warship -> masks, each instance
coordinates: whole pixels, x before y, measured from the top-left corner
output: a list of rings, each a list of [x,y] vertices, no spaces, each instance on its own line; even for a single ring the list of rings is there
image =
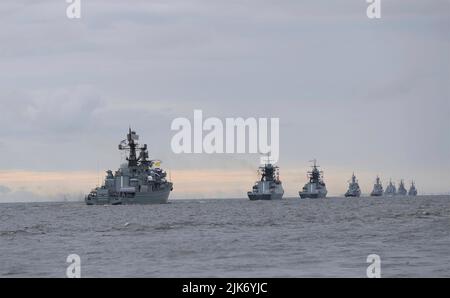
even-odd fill
[[[416,187],[415,188],[415,183],[413,180],[412,183],[408,193],[409,196],[417,196],[417,192],[418,194]]]
[[[130,128],[126,139],[119,144],[118,149],[122,151],[128,152],[127,163],[122,164],[118,170],[114,173],[109,169],[106,173],[106,177],[103,185],[94,189],[84,198],[87,205],[103,205],[110,204],[114,205],[127,204],[156,204],[167,203],[170,193],[173,189],[173,183],[167,180],[167,173],[160,167],[161,161],[155,160],[149,160],[148,150],[146,144],[140,147],[138,143],[139,136]],[[136,154],[139,150],[139,155]]]
[[[263,165],[259,167],[258,171],[258,175],[261,177],[260,180],[256,181],[251,192],[250,190],[247,194],[250,200],[281,200],[284,194],[284,190],[282,186],[282,183],[279,178],[279,168],[269,161]]]
[[[326,198],[327,192],[326,185],[323,180],[323,172],[318,170],[319,166],[318,167],[315,160],[313,160],[312,172],[308,172],[308,177],[309,181],[303,188],[299,193],[300,199],[313,198]]]
[[[361,192],[359,184],[354,173],[353,174],[351,179],[349,182],[349,186],[348,190],[345,194],[345,197],[359,197],[361,196]]]
[[[406,196],[408,192],[407,191],[405,187],[403,179],[402,181],[401,179],[397,193],[397,195],[404,196]]]
[[[378,197],[383,196],[384,191],[383,188],[381,181],[381,179],[377,176],[373,189],[371,193],[371,196],[374,197]]]
[[[388,186],[387,186],[384,194],[387,196],[394,196],[398,193],[397,192],[396,188],[392,181],[391,179]]]

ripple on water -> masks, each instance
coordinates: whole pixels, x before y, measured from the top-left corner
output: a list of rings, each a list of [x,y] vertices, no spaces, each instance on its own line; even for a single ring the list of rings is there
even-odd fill
[[[247,199],[174,201],[166,205],[130,206],[86,206],[81,203],[56,203],[6,204],[0,210],[0,238],[2,242],[0,258],[0,276],[59,276],[65,272],[65,259],[69,253],[76,253],[81,256],[85,276],[129,276],[184,277],[191,276],[244,277],[345,276],[364,277],[367,255],[377,253],[382,258],[383,276],[450,276],[450,197],[419,197],[408,200],[362,198],[358,200],[330,199],[325,201],[292,199],[276,202],[251,202]]]

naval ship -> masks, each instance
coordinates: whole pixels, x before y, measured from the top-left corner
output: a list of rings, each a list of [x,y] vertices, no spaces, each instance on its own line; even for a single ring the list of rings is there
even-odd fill
[[[282,183],[279,178],[279,168],[268,161],[267,163],[266,163],[258,169],[258,175],[261,177],[259,181],[256,181],[251,191],[247,193],[250,200],[281,200],[284,194],[284,190],[282,186]]]
[[[387,186],[384,194],[387,196],[394,196],[398,193],[397,192],[396,188],[392,181],[391,179],[388,186]]]
[[[353,174],[351,179],[349,182],[349,186],[348,190],[345,194],[345,197],[360,197],[361,193],[360,187],[358,182],[354,173]]]
[[[371,193],[371,196],[374,197],[379,197],[383,196],[384,191],[383,188],[381,181],[381,180],[377,175],[376,181],[374,185],[373,190]]]
[[[327,192],[326,185],[323,180],[323,172],[318,170],[319,166],[318,167],[315,160],[313,160],[312,172],[308,172],[308,177],[309,181],[303,188],[299,193],[301,199],[312,198],[326,198]]]
[[[260,180],[256,181],[251,191],[247,192],[248,197],[251,201],[266,200],[280,200],[283,198],[284,192],[283,186],[280,179],[280,169],[276,166],[275,166],[270,162],[270,158],[268,158],[267,162],[264,163],[264,165],[260,166],[258,170],[258,176],[261,176]]]
[[[400,183],[397,193],[397,195],[404,196],[406,196],[408,192],[407,191],[405,187],[403,179],[402,181],[401,179]]]
[[[417,192],[418,194],[416,187],[415,188],[415,183],[413,180],[412,183],[408,193],[409,196],[417,196]]]
[[[138,143],[139,136],[130,128],[126,139],[119,144],[118,149],[123,151],[128,152],[127,163],[121,165],[121,166],[114,174],[110,169],[106,172],[107,174],[103,185],[94,189],[85,198],[86,205],[101,205],[110,204],[114,205],[127,204],[150,204],[167,203],[170,193],[173,189],[173,184],[166,179],[167,174],[160,166],[161,161],[155,160],[149,160],[147,146],[145,143],[141,148]],[[136,154],[139,150],[139,156]]]

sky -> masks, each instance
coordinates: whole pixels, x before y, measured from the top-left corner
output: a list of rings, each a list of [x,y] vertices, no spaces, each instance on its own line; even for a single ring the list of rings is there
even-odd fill
[[[364,193],[370,193],[376,174],[384,181],[415,180],[420,193],[450,193],[450,0],[381,0],[381,19],[367,19],[365,0],[307,0],[175,0],[155,1],[81,0],[81,19],[67,19],[65,0],[5,0],[0,2],[0,201],[78,200],[103,178],[105,170],[117,168],[124,158],[116,148],[131,125],[148,145],[151,157],[161,159],[174,183],[173,199],[244,197],[256,179],[259,156],[250,154],[173,154],[171,148],[171,122],[178,117],[193,118],[194,109],[201,109],[205,117],[263,117],[280,119],[280,171],[287,196],[296,196],[305,181],[310,159],[316,158],[321,166],[331,195],[343,195],[353,171],[357,175]]]

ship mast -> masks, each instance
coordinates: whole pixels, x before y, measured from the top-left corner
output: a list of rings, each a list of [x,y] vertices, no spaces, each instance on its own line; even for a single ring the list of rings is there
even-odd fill
[[[356,181],[356,176],[355,176],[354,172],[353,172],[351,180],[351,183],[354,184],[358,181]]]
[[[260,167],[258,172],[261,176],[261,181],[270,181],[279,180],[279,178],[278,167],[273,165],[271,160],[270,153],[267,153],[267,154],[266,158],[262,157],[261,158],[261,163],[264,162]]]
[[[321,176],[322,172],[318,170],[319,166],[317,166],[317,160],[315,159],[309,162],[313,162],[312,171],[308,173],[310,179],[310,183],[319,183],[320,181]]]
[[[118,146],[119,150],[129,150],[129,155],[126,159],[128,162],[128,167],[135,167],[138,165],[138,161],[139,159],[137,158],[136,149],[138,148],[138,144],[137,142],[139,138],[135,131],[132,131],[130,126],[127,136],[127,139],[122,141]],[[145,147],[146,150],[146,144],[144,147]]]

